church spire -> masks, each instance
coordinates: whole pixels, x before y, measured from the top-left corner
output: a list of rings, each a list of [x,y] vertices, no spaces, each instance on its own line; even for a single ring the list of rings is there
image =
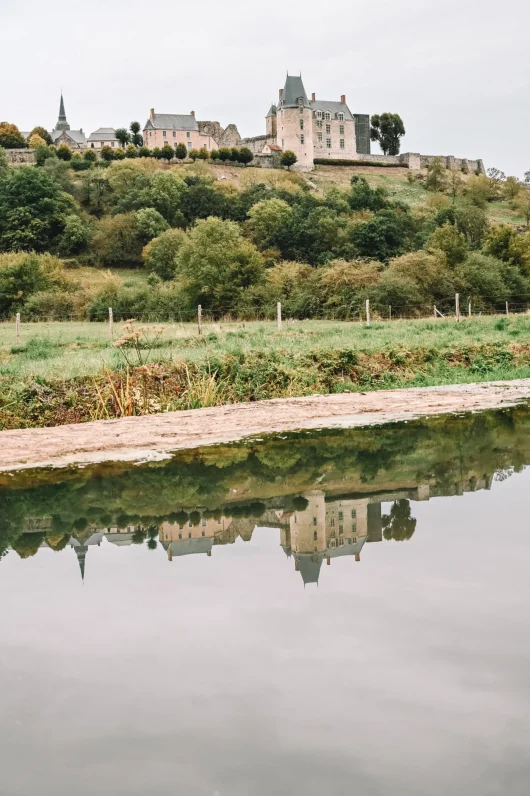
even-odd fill
[[[70,130],[70,127],[67,121],[64,104],[63,96],[61,91],[60,105],[59,114],[58,120],[55,127],[56,130]]]
[[[76,548],[76,553],[80,569],[82,579],[84,582],[85,568],[85,560],[87,551],[87,547],[85,545],[81,545]]]

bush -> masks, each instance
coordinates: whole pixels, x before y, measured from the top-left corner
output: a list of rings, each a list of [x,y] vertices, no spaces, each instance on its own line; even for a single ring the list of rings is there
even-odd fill
[[[353,175],[351,179],[351,189],[348,198],[348,202],[351,209],[356,211],[363,210],[367,210],[378,211],[388,206],[389,204],[386,191],[382,188],[378,188],[372,189],[365,178]]]
[[[101,157],[103,161],[109,162],[115,159],[115,150],[107,145],[101,148]]]
[[[37,166],[43,166],[45,162],[49,159],[57,159],[57,152],[54,146],[48,146],[44,145],[36,148],[35,153],[35,162]]]
[[[369,166],[385,168],[407,168],[407,163],[388,163],[372,161],[339,159],[314,158],[314,165],[349,166]]]
[[[65,284],[63,264],[55,257],[49,254],[23,253],[22,252],[0,255],[0,317],[7,318],[12,313],[20,310],[31,296],[40,291],[56,288]]]
[[[128,144],[125,150],[125,157],[128,158],[136,158],[138,154],[138,151],[136,147],[132,144]]]
[[[137,152],[137,156],[140,158],[147,158],[152,156],[151,150],[146,146],[140,146],[140,147]]]
[[[164,232],[147,244],[142,253],[143,260],[147,269],[164,280],[170,280],[174,278],[176,267],[176,256],[185,239],[185,233],[181,230],[175,229],[171,229]]]
[[[187,156],[187,149],[184,143],[179,143],[175,148],[175,156],[180,160],[184,160]]]
[[[91,164],[89,161],[82,159],[80,155],[75,154],[70,162],[72,169],[77,172],[81,171],[85,171],[91,168]]]
[[[90,238],[90,227],[80,218],[73,214],[66,216],[64,229],[58,243],[58,249],[60,254],[67,256],[79,253],[86,249]]]
[[[215,161],[219,160],[220,156],[219,154],[219,150],[215,149],[213,149],[210,153],[210,158],[214,161]]]
[[[61,144],[57,149],[57,157],[64,161],[70,161],[72,158],[72,152],[70,148],[65,144]]]
[[[254,158],[252,151],[247,147],[243,147],[239,149],[238,158],[239,162],[245,165],[250,163]]]
[[[296,163],[298,159],[295,153],[290,150],[286,150],[281,154],[280,161],[281,165],[290,169],[290,167]]]
[[[221,147],[219,150],[219,159],[223,162],[231,161],[232,157],[231,149],[230,149],[226,147]]]
[[[138,231],[135,215],[130,213],[104,217],[97,222],[92,240],[91,247],[95,254],[100,265],[108,267],[120,267],[135,266],[141,263],[142,243]]]
[[[87,149],[84,153],[83,158],[84,156],[84,160],[88,161],[89,163],[93,163],[97,161],[97,156],[96,152],[92,149]]]
[[[146,243],[169,229],[169,224],[159,212],[153,208],[144,208],[139,210],[135,213],[135,217],[138,235],[142,242]]]
[[[76,292],[61,290],[49,290],[36,293],[29,298],[24,306],[24,320],[33,321],[43,320],[47,321],[74,320],[82,319],[84,316],[84,308],[85,296],[82,292],[76,291]]]

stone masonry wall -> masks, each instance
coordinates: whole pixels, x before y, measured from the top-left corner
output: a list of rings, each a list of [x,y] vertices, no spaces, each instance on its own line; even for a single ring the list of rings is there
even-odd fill
[[[35,165],[35,154],[33,149],[7,149],[5,152],[7,158],[8,164],[16,166],[25,165]]]

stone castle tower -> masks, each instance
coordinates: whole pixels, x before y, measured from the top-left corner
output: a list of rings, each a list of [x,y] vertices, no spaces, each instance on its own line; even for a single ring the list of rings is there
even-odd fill
[[[277,106],[273,103],[266,117],[266,135],[267,139],[273,139],[273,142],[276,143],[277,135]]]
[[[277,142],[283,151],[290,150],[295,152],[298,159],[297,166],[298,170],[313,170],[313,116],[311,106],[303,85],[302,78],[287,75],[284,89],[280,89],[276,120],[277,135],[276,136]],[[269,115],[267,121],[267,128],[269,124]]]

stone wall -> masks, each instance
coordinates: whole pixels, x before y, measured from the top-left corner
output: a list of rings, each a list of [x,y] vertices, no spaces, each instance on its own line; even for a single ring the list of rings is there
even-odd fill
[[[437,157],[441,159],[447,169],[458,171],[467,169],[471,174],[477,172],[483,174],[485,173],[484,163],[481,159],[476,160],[464,158],[457,158],[453,156],[439,156],[421,155],[421,167],[427,168],[433,160]]]
[[[267,142],[272,142],[273,144],[274,140],[266,135],[262,135],[253,137],[242,139],[242,145],[250,149],[254,154],[258,154],[262,152],[263,148]]]
[[[237,127],[235,124],[229,124],[225,129],[222,134],[219,141],[219,147],[227,147],[229,148],[236,147],[236,148],[241,146],[242,140]]]
[[[258,153],[254,155],[254,159],[251,164],[254,167],[268,168],[271,169],[281,168],[280,158],[282,154],[279,152],[273,152],[269,154],[264,154]]]
[[[421,168],[427,168],[433,160],[437,157],[441,160],[446,168],[450,170],[459,171],[466,167],[470,173],[476,172],[485,173],[484,165],[481,159],[474,160],[449,156],[428,156],[417,153],[404,153],[396,156],[379,154],[367,154],[357,155],[356,159],[366,163],[401,166],[414,170],[418,170]]]
[[[35,152],[31,149],[6,149],[5,152],[7,158],[8,164],[16,166],[25,165],[35,165]]]

